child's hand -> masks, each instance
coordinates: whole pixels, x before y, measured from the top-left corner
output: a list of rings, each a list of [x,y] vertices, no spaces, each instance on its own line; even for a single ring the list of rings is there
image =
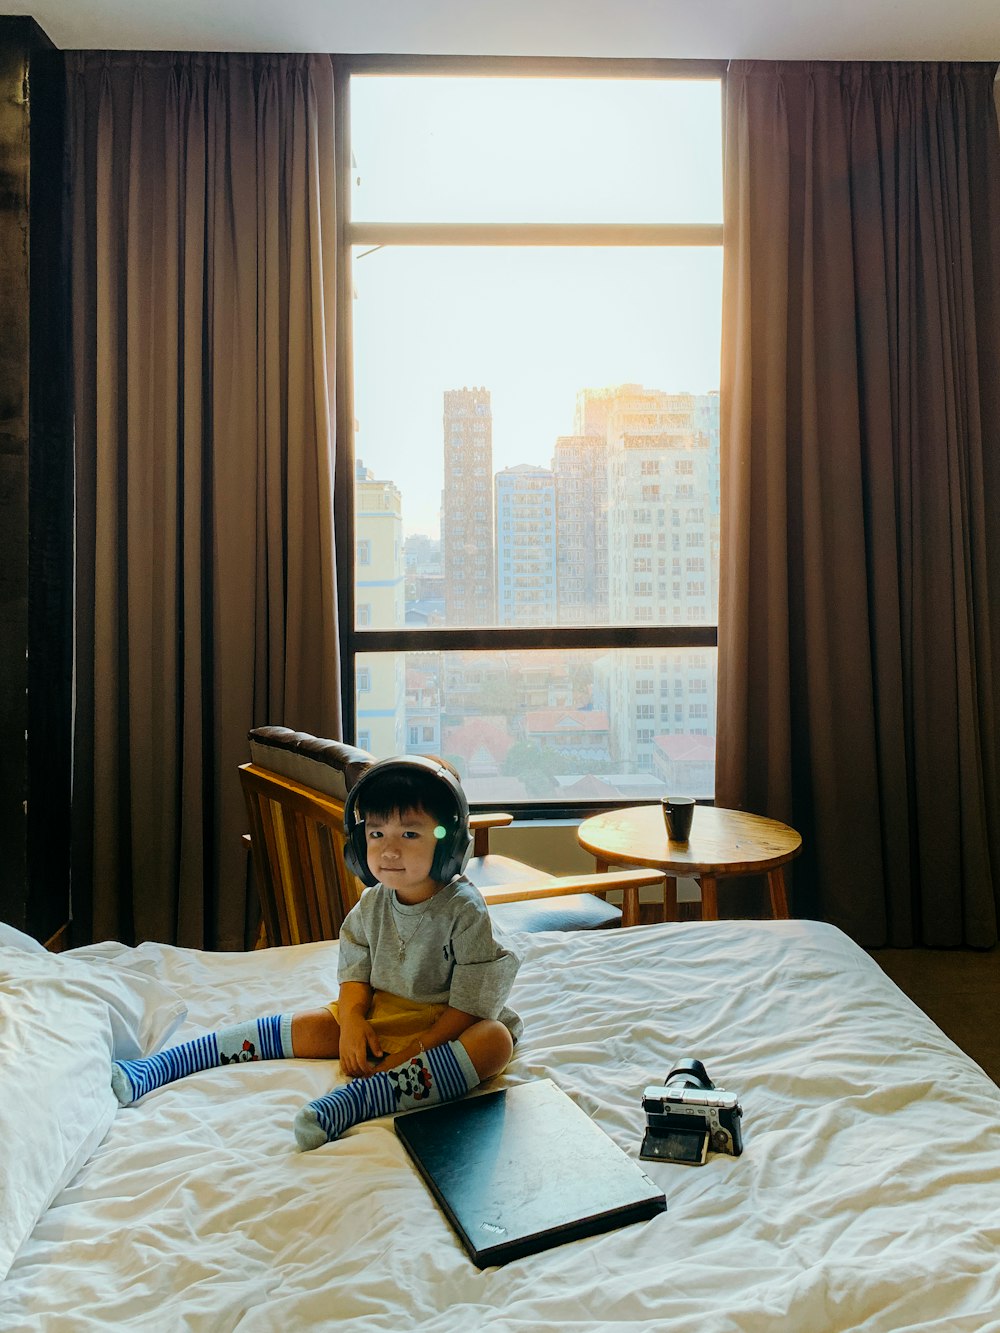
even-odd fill
[[[431,1046],[436,1044],[433,1039],[428,1040],[428,1033],[423,1033],[417,1037],[406,1047],[393,1053],[388,1054],[373,1068],[371,1072],[383,1072],[406,1062],[425,1051]]]
[[[342,1070],[350,1077],[365,1077],[374,1071],[378,1061],[384,1054],[378,1038],[371,1024],[361,1015],[345,1015],[341,1024],[339,1055]]]

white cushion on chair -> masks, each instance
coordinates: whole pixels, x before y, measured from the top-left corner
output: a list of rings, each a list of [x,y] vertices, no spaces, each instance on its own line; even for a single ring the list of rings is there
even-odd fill
[[[582,893],[531,901],[490,905],[490,916],[505,930],[535,932],[549,930],[573,931],[611,928],[621,925],[621,912],[619,908],[590,893]],[[470,859],[464,873],[471,882],[481,889],[523,883],[541,884],[557,877],[507,857],[492,855]]]
[[[585,893],[557,898],[542,899],[535,902],[518,902],[494,905],[490,909],[490,914],[503,929],[511,931],[523,931],[533,933],[547,930],[568,931],[593,930],[620,927],[622,914],[618,908],[592,894]]]

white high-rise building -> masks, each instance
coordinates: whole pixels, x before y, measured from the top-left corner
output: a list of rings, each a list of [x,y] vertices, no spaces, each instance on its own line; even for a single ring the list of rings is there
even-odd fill
[[[497,565],[497,620],[500,625],[550,625],[555,622],[557,610],[556,507],[556,478],[549,469],[523,464],[499,471],[495,478]]]
[[[595,393],[585,405],[591,420],[604,420],[607,441],[609,617],[612,623],[651,625],[692,625],[716,623],[718,542],[718,440],[699,425],[712,423],[711,395],[672,394],[628,385]],[[595,699],[609,714],[612,747],[619,758],[645,772],[654,769],[654,741],[657,736],[681,734],[711,736],[715,734],[715,655],[707,650],[665,649],[642,653],[612,653],[603,659]]]
[[[358,628],[393,628],[405,624],[405,574],[400,491],[391,480],[379,480],[358,460],[356,470],[355,495],[355,615]],[[356,660],[357,743],[380,758],[404,753],[405,681],[404,657],[403,653],[359,655]]]

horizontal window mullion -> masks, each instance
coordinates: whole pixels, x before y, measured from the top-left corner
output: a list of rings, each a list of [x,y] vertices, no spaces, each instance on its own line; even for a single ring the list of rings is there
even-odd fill
[[[722,223],[632,224],[494,223],[478,224],[349,222],[345,224],[345,240],[351,245],[450,246],[502,246],[705,247],[721,246],[723,242]]]
[[[635,649],[716,647],[718,639],[717,625],[638,627],[633,626],[484,628],[466,629],[418,629],[356,630],[351,634],[350,652],[357,653],[468,651],[509,651],[630,648]]]

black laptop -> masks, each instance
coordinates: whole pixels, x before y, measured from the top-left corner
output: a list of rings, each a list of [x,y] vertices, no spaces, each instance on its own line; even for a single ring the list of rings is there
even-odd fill
[[[637,1165],[550,1080],[545,1079],[395,1117],[397,1134],[478,1267],[495,1265],[569,1241],[649,1218],[666,1208],[665,1196]]]

